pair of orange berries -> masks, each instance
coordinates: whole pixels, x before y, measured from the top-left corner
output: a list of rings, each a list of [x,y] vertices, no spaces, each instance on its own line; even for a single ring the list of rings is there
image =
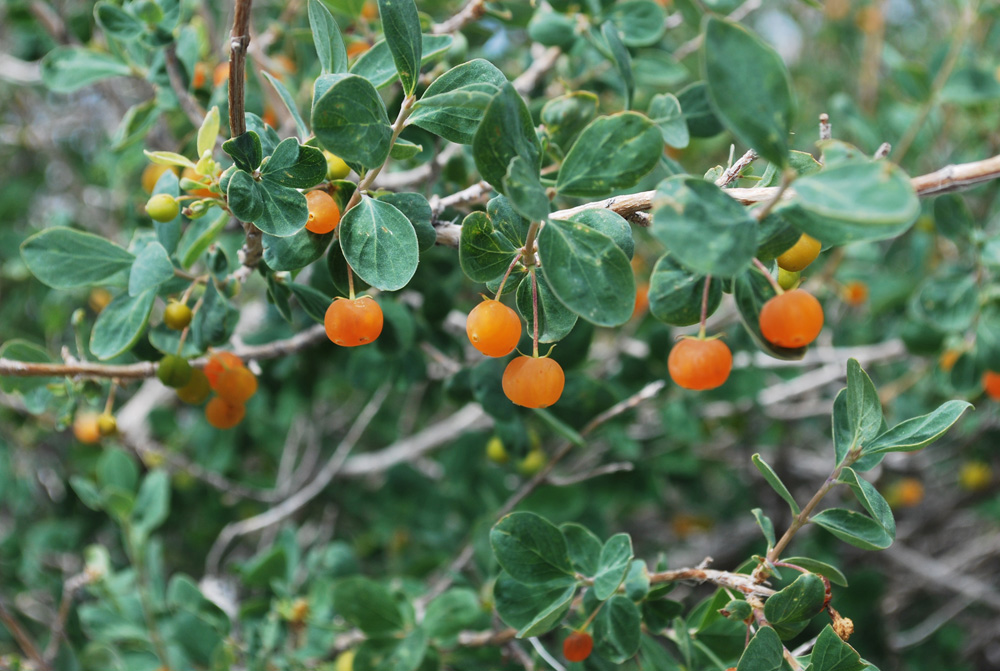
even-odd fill
[[[821,305],[815,297],[800,288],[773,297],[765,303],[759,316],[759,325],[764,338],[776,346],[787,348],[803,347],[813,342],[822,329],[824,317]],[[684,338],[672,349],[668,358],[668,370],[674,382],[684,388],[694,390],[705,390],[717,388],[727,380],[732,368],[732,355],[730,349],[720,339]]]
[[[199,371],[207,386],[217,394],[206,405],[205,411],[206,419],[213,427],[220,429],[229,429],[240,423],[245,415],[245,404],[257,391],[258,383],[255,375],[247,369],[240,358],[231,352],[220,351],[212,355],[203,371]],[[208,394],[206,388],[201,400]],[[180,397],[183,388],[177,390]]]
[[[565,376],[560,364],[551,358],[521,355],[510,362],[505,369],[502,380],[502,388],[508,399],[516,405],[531,408],[547,408],[559,400],[565,385]],[[503,357],[514,351],[521,337],[521,322],[514,310],[496,300],[486,299],[472,310],[467,317],[466,329],[469,340],[478,351],[490,357]]]

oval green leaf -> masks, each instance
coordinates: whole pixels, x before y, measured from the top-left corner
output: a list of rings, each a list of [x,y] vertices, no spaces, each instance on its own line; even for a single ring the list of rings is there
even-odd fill
[[[90,346],[91,352],[100,360],[110,359],[130,349],[138,340],[147,325],[156,295],[155,290],[150,289],[137,296],[131,296],[125,292],[115,298],[102,310],[95,323],[91,333]]]
[[[419,252],[416,234],[410,222],[397,208],[387,202],[364,197],[361,202],[345,214],[339,227],[340,242],[345,258],[357,274],[370,285],[385,291],[395,291],[406,285],[415,273],[419,260]]]
[[[134,255],[102,237],[69,228],[53,227],[42,231],[26,239],[21,246],[21,255],[26,265],[33,275],[44,284],[55,289],[69,289],[82,286],[101,285],[124,285],[128,279],[126,274],[135,260]]]
[[[687,326],[699,323],[704,290],[705,276],[693,272],[676,261],[672,255],[666,254],[657,261],[650,277],[648,298],[651,312],[656,319],[675,326]],[[722,281],[712,281],[709,287],[707,314],[711,315],[719,308],[722,296]]]
[[[311,121],[313,130],[321,146],[332,152],[347,162],[371,169],[382,165],[388,156],[391,145],[392,131],[383,101],[370,81],[355,74],[332,74],[322,76],[316,81]]]

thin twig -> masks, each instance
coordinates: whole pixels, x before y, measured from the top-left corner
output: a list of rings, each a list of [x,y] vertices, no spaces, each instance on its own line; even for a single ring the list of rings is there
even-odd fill
[[[438,24],[434,24],[431,29],[431,33],[437,35],[449,34],[459,31],[468,24],[473,22],[482,17],[485,12],[485,0],[470,0],[458,13],[446,20]]]
[[[207,113],[190,94],[184,85],[181,75],[179,62],[176,53],[176,44],[172,43],[165,49],[165,63],[169,81],[172,89],[182,110],[196,129],[200,127]]]
[[[738,177],[743,170],[759,156],[753,149],[750,149],[739,159],[723,172],[715,181],[716,186],[723,188],[727,186]]]
[[[34,662],[41,669],[46,670],[50,668],[43,658],[38,647],[28,632],[22,628],[15,616],[9,611],[3,601],[0,599],[0,622],[5,626],[26,656]]]

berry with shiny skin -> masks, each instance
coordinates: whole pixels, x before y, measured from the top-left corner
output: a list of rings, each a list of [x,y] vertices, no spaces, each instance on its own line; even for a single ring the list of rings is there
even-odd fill
[[[759,316],[759,324],[763,337],[769,342],[780,347],[791,348],[803,347],[814,341],[821,331],[824,321],[822,306],[816,298],[802,289],[795,289],[773,297],[765,303]]]
[[[160,222],[168,222],[173,220],[180,212],[180,206],[177,200],[168,194],[163,193],[152,196],[146,204],[146,213],[154,220]]]
[[[242,404],[236,403],[232,403],[220,397],[214,397],[207,404],[205,410],[206,419],[210,425],[218,429],[229,429],[234,427],[241,422],[245,414],[245,408]]]
[[[182,387],[188,383],[192,375],[192,368],[187,360],[180,356],[167,354],[162,358],[157,368],[157,376],[164,385],[174,388],[178,388]]]
[[[472,345],[482,354],[492,357],[504,357],[516,348],[521,336],[521,321],[513,309],[495,300],[487,299],[477,305],[468,315],[466,326],[467,335]]]
[[[789,271],[779,267],[777,280],[782,289],[788,291],[794,289],[799,283],[801,277],[801,273],[796,271]]]
[[[333,301],[325,313],[324,326],[329,339],[339,346],[352,347],[368,344],[376,340],[383,329],[383,314],[379,305],[369,295],[354,299],[338,298]]]
[[[152,193],[159,179],[165,172],[169,171],[176,172],[176,168],[165,165],[150,163],[143,170],[141,177],[141,183],[143,190],[147,193]]]
[[[340,210],[336,202],[327,192],[320,190],[309,191],[305,196],[308,207],[308,216],[305,228],[312,233],[321,234],[331,233],[339,224],[341,217]]]
[[[682,388],[693,390],[705,390],[717,388],[727,380],[731,371],[733,362],[731,351],[721,339],[684,338],[673,347],[668,358],[668,368],[671,379]]]
[[[211,356],[207,364],[205,365],[204,372],[212,389],[216,388],[220,374],[226,370],[244,367],[243,361],[238,356],[231,352],[225,351],[216,351]]]
[[[530,408],[547,408],[559,400],[565,384],[565,375],[559,363],[552,359],[521,355],[510,362],[505,369],[502,380],[502,387],[505,395],[514,404]]]
[[[98,419],[99,415],[97,413],[89,411],[82,411],[75,416],[72,427],[74,435],[79,442],[86,444],[95,444],[99,441],[101,436]]]
[[[331,152],[323,150],[324,155],[327,161],[327,171],[326,178],[328,181],[344,179],[350,174],[351,170],[350,166],[342,159]]]
[[[566,660],[570,662],[581,662],[588,658],[592,651],[594,643],[591,635],[585,632],[573,631],[563,642],[563,653]]]
[[[101,413],[97,420],[99,432],[102,436],[109,436],[117,433],[117,425],[116,418],[110,413]]]
[[[191,322],[193,315],[191,308],[183,303],[172,301],[165,307],[163,322],[169,329],[181,331],[187,327]]]
[[[509,459],[509,455],[504,446],[499,436],[492,436],[487,443],[486,450],[487,457],[492,461],[499,464],[505,464]]]
[[[789,249],[777,257],[777,263],[779,267],[791,272],[798,272],[809,266],[818,256],[822,247],[822,243],[808,235],[803,233],[795,244]]]
[[[222,371],[218,377],[214,388],[218,396],[234,404],[243,404],[247,401],[256,393],[258,385],[256,376],[246,368],[241,366]]]
[[[207,376],[202,369],[193,369],[190,380],[183,386],[178,388],[176,391],[178,398],[185,403],[194,405],[202,403],[209,395],[211,390]]]

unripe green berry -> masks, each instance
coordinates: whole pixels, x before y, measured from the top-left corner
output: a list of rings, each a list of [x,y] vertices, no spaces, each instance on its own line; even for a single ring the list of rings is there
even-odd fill
[[[328,181],[343,179],[351,172],[351,169],[343,159],[328,151],[323,151],[327,161],[327,174],[326,176]]]
[[[192,375],[192,369],[187,360],[182,357],[174,355],[166,355],[161,360],[157,369],[157,376],[163,384],[169,387],[176,388],[182,387],[188,383]]]
[[[117,431],[117,423],[115,417],[109,413],[102,413],[97,419],[99,432],[103,436],[107,436],[115,434]]]
[[[164,312],[164,323],[168,328],[179,331],[185,329],[190,323],[192,319],[192,310],[185,304],[175,301],[171,301],[167,306]]]
[[[785,290],[791,290],[796,287],[800,280],[801,272],[797,271],[789,271],[779,267],[778,274],[778,283],[781,288]]]
[[[147,214],[156,221],[161,222],[168,222],[176,218],[180,211],[180,205],[176,199],[168,194],[158,194],[151,197],[146,205]]]

